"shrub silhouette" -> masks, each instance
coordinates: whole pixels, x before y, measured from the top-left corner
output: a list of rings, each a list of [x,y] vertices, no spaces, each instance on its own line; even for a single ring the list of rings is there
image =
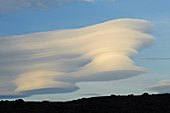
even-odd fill
[[[0,113],[170,113],[170,94],[156,94],[150,95],[147,93],[145,93],[140,96],[136,96],[132,94],[127,96],[117,96],[115,95],[100,97],[84,98],[72,101],[62,102],[52,102],[48,101],[36,102],[24,102],[24,100],[20,99],[13,101],[0,101]]]
[[[14,101],[18,103],[23,103],[25,101],[21,99],[17,99],[17,100]]]

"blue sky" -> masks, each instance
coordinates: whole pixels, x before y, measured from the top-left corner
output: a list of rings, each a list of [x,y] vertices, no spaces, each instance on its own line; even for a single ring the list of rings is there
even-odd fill
[[[95,82],[79,82],[75,84],[81,89],[72,92],[66,93],[62,93],[34,95],[24,98],[26,100],[41,100],[45,99],[56,100],[70,100],[79,98],[83,97],[103,95],[118,94],[140,94],[144,92],[157,93],[170,92],[170,83],[161,80],[170,80],[169,76],[170,72],[169,70],[170,64],[170,50],[169,52],[170,42],[169,38],[170,34],[170,10],[169,6],[170,2],[169,0],[162,0],[164,1],[156,0],[119,0],[113,1],[101,0],[97,0],[93,2],[89,2],[85,1],[79,2],[75,0],[73,3],[64,2],[60,5],[54,4],[50,4],[46,3],[46,8],[34,5],[27,7],[20,5],[14,4],[14,5],[0,5],[0,37],[10,37],[16,35],[21,35],[31,33],[43,32],[59,30],[68,29],[78,29],[84,27],[93,25],[112,20],[123,18],[142,19],[146,20],[150,22],[153,28],[153,32],[151,34],[155,39],[154,44],[150,47],[139,52],[139,53],[133,60],[135,63],[135,65],[146,68],[150,70],[149,72],[125,79],[109,81]],[[11,9],[9,10],[3,9],[5,7]],[[2,72],[0,77],[4,78]],[[167,89],[162,91],[165,86]],[[3,4],[5,2],[0,1]]]

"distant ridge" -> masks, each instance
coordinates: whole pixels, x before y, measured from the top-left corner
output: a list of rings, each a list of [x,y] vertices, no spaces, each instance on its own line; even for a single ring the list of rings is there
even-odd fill
[[[133,94],[126,96],[118,96],[114,95],[108,96],[98,97],[84,98],[76,100],[64,102],[52,102],[48,101],[36,102],[25,102],[21,99],[20,99],[13,101],[1,101],[0,104],[0,113],[170,113],[170,94],[154,94],[150,95],[147,93],[145,93],[141,95],[133,95]]]

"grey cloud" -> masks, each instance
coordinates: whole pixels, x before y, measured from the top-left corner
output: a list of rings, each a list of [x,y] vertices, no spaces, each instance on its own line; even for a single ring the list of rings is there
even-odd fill
[[[142,60],[170,60],[170,58],[142,58]]]
[[[82,77],[84,76],[82,76],[74,78],[73,79],[72,81],[74,81],[74,80],[83,82],[83,81],[87,82],[85,81],[108,81],[117,80],[124,79],[139,75],[140,74],[142,74],[146,72],[147,71],[137,70],[113,70],[115,71],[100,72],[101,73],[90,74],[87,76]]]
[[[45,94],[50,94],[63,93],[73,92],[79,89],[80,88],[76,86],[71,88],[66,89],[62,88],[46,88],[31,90],[21,92],[23,93],[21,94],[29,96],[32,95]]]
[[[9,99],[20,98],[29,97],[29,95],[25,95],[21,94],[23,95],[0,95],[0,99]]]
[[[149,88],[146,89],[149,91],[153,91],[161,93],[170,93],[170,84],[157,84],[159,85],[154,85],[149,87]]]
[[[160,84],[153,85],[148,87],[146,90],[151,91],[153,91],[161,93],[170,93],[170,80],[163,80],[158,83]]]
[[[83,94],[79,95],[81,96],[100,96],[102,94],[94,93],[85,93]]]

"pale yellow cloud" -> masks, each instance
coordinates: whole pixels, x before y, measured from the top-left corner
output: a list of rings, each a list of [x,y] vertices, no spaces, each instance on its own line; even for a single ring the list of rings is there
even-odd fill
[[[78,82],[89,81],[102,81],[115,80],[127,78],[138,75],[143,73],[148,72],[148,69],[136,66],[132,60],[136,56],[140,50],[147,48],[153,43],[153,37],[149,34],[152,30],[152,29],[148,21],[137,19],[118,19],[103,23],[78,29],[62,30],[59,31],[43,32],[17,36],[7,37],[1,37],[0,42],[0,54],[4,56],[0,62],[4,63],[4,67],[8,70],[8,66],[15,74],[13,77],[15,82],[16,88],[12,89],[19,92],[51,88],[62,89],[63,92],[75,91],[77,88],[75,84]],[[0,75],[3,70],[0,70]]]
[[[20,75],[16,81],[15,79],[15,82],[18,86],[18,88],[14,90],[16,91],[20,91],[31,90],[36,89],[47,88],[52,87],[63,88],[67,87],[66,88],[70,85],[68,83],[60,82],[58,82],[54,80],[57,77],[55,76],[60,76],[64,73],[58,72],[42,71],[33,71],[35,72],[31,72],[25,73]]]

